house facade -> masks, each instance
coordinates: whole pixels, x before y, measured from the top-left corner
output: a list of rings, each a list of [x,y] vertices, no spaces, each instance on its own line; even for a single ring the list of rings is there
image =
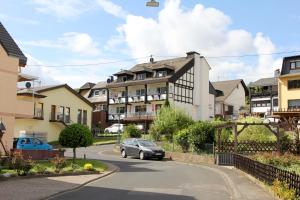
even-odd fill
[[[278,82],[279,70],[276,70],[274,76],[274,77],[267,78],[263,78],[249,84],[249,89],[250,93],[249,98],[250,106],[250,110],[251,114],[261,116],[261,117],[270,115],[272,113],[269,111],[278,109]]]
[[[58,140],[60,132],[68,125],[75,123],[83,124],[91,128],[92,104],[67,85],[61,85],[37,87],[32,89],[24,89],[18,91],[18,99],[22,99],[23,101],[34,102],[34,115],[30,118],[26,118],[20,117],[16,119],[14,131],[14,136],[18,137],[21,135],[26,135],[38,137],[49,142]]]
[[[298,56],[285,57],[283,60],[282,68],[280,76],[278,78],[279,100],[279,110],[283,111],[288,111],[295,112],[293,111],[300,113],[300,59],[300,55],[296,55]]]
[[[213,87],[217,90],[215,91],[220,91],[221,95],[217,95],[216,99],[215,114],[217,116],[226,119],[235,119],[239,117],[240,111],[245,105],[246,103],[246,96],[248,96],[248,89],[242,79],[238,79],[236,80],[229,80],[216,82],[212,82]]]
[[[22,101],[24,100],[17,99],[17,86],[18,82],[25,81],[29,81],[33,78],[27,75],[21,74],[22,67],[26,67],[27,59],[0,21],[0,91],[1,95],[0,102],[0,117],[1,129],[4,134],[2,138],[2,142],[3,146],[0,145],[0,152],[9,151],[13,146],[13,139],[15,123],[15,119],[19,117],[27,117],[29,118],[33,116],[33,106],[32,102]]]
[[[151,122],[162,105],[168,102],[175,107],[181,109],[191,116],[195,120],[208,120],[214,117],[214,106],[215,96],[213,87],[209,87],[209,73],[210,67],[205,58],[196,52],[188,52],[185,57],[159,61],[155,61],[151,57],[150,62],[136,65],[129,70],[122,70],[114,75],[116,79],[112,77],[108,80],[107,89],[108,87],[108,118],[110,122],[116,122],[121,121],[125,123],[146,123]]]
[[[93,104],[92,125],[92,127],[97,127],[102,126],[100,127],[105,128],[109,125],[107,122],[107,104],[108,106],[107,99],[107,86],[106,88],[107,83],[105,82],[99,82],[96,84],[87,82],[79,90],[79,94],[86,98],[89,102]]]

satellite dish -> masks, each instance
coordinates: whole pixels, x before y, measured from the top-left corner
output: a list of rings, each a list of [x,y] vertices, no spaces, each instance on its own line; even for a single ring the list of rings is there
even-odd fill
[[[146,6],[151,7],[159,7],[159,2],[154,1],[156,0],[152,0],[148,2],[147,1]]]
[[[30,82],[26,82],[25,86],[26,86],[27,89],[31,88],[31,83]]]

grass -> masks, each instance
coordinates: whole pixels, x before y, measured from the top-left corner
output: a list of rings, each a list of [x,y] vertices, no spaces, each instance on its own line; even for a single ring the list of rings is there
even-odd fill
[[[102,137],[94,138],[94,140],[93,144],[96,145],[107,144],[116,143],[118,136],[105,136],[107,137]]]

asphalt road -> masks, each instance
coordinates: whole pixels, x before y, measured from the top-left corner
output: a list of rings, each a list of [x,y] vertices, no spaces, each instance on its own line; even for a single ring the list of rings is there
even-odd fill
[[[237,170],[221,167],[205,165],[201,166],[196,166],[179,163],[172,161],[142,160],[131,158],[124,159],[119,156],[112,153],[113,145],[105,145],[78,150],[78,155],[82,156],[85,152],[88,158],[100,159],[118,166],[120,170],[114,174],[91,183],[75,191],[69,192],[53,198],[54,199],[72,200],[76,199],[97,200],[185,200],[194,200],[198,199],[209,200],[245,199],[250,200],[269,200],[273,199],[270,195],[239,172]]]

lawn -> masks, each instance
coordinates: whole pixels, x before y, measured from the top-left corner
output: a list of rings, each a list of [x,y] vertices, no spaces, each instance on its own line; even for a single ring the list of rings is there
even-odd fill
[[[115,136],[105,136],[94,138],[94,140],[93,144],[96,145],[107,144],[111,144],[116,143],[118,136],[114,135]]]

